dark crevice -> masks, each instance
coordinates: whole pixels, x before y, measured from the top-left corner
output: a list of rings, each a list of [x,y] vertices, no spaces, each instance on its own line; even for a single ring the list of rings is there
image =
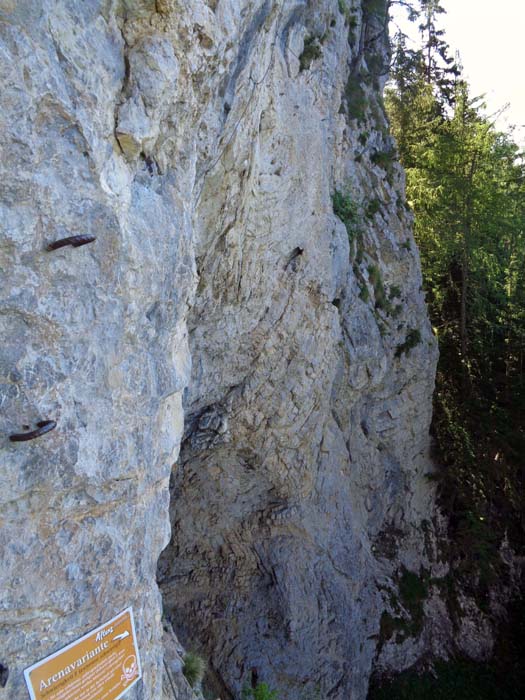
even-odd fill
[[[9,675],[9,670],[7,666],[3,664],[0,663],[0,687],[4,688],[6,686]]]
[[[298,246],[293,250],[288,259],[284,267],[285,271],[286,270],[291,267],[292,270],[295,271],[297,270],[297,262],[295,262],[299,256],[300,257],[304,252],[304,249]]]

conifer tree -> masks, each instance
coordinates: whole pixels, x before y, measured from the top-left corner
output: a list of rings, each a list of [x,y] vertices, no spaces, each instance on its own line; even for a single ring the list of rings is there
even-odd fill
[[[499,133],[492,117],[486,116],[482,99],[472,96],[456,62],[450,60],[450,50],[438,23],[443,11],[440,0],[417,0],[421,46],[411,50],[405,37],[398,35],[394,42],[392,78],[385,95],[387,109],[407,179],[407,198],[415,213],[415,234],[420,249],[430,314],[438,335],[441,355],[438,371],[433,429],[438,450],[438,460],[443,466],[441,485],[442,502],[448,513],[460,564],[488,574],[497,566],[497,547],[505,533],[514,533],[514,545],[522,544],[521,523],[524,519],[525,387],[525,160],[509,134]]]

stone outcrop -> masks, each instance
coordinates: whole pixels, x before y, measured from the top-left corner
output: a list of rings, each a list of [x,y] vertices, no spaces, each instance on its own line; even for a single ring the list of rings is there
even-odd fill
[[[426,482],[428,429],[436,352],[424,307],[418,261],[403,200],[402,174],[390,155],[393,150],[379,96],[387,62],[385,3],[357,3],[342,14],[337,3],[266,3],[239,26],[239,55],[223,86],[228,109],[217,156],[203,172],[194,216],[198,287],[188,320],[193,370],[185,401],[185,435],[180,463],[174,471],[172,490],[172,542],[161,559],[160,580],[166,606],[184,640],[199,643],[228,688],[238,693],[253,669],[288,698],[364,698],[377,650],[388,582],[401,565],[416,572],[425,558],[422,523],[432,512],[432,493]],[[357,207],[351,232],[334,213],[332,197],[338,189]],[[418,655],[405,649],[406,660]]]
[[[44,0],[40,3],[0,0],[0,32],[2,83],[0,383],[1,387],[0,640],[3,698],[26,697],[22,670],[132,604],[145,678],[128,697],[155,700],[163,694],[162,603],[182,642],[207,656],[217,690],[236,696],[253,671],[290,700],[325,698],[364,700],[373,665],[402,668],[428,648],[428,639],[407,634],[394,645],[388,615],[419,617],[392,597],[397,583],[428,568],[433,557],[433,492],[426,478],[436,346],[425,311],[417,251],[380,96],[389,62],[385,0]],[[11,443],[8,436],[44,420],[56,420],[56,430],[29,442]],[[52,241],[83,233],[97,238],[87,246],[46,250]]]

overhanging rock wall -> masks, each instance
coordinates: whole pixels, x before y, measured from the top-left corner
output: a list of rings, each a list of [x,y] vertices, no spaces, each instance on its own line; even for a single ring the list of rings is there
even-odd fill
[[[414,643],[400,662],[380,638],[380,620],[389,596],[384,592],[402,565],[416,572],[427,557],[421,524],[433,515],[433,495],[426,481],[428,436],[436,352],[423,301],[419,265],[380,96],[388,62],[385,3],[381,0],[311,2],[258,0],[127,0],[19,2],[0,0],[2,94],[0,371],[1,393],[0,663],[6,670],[5,698],[25,698],[22,669],[133,605],[145,678],[129,698],[160,699],[162,686],[161,599],[156,581],[157,561],[169,538],[169,477],[174,463],[171,496],[172,540],[157,568],[165,609],[185,643],[202,648],[223,688],[236,693],[253,669],[291,700],[319,697],[364,700],[371,668],[380,647],[384,664],[398,666],[416,657],[423,647]],[[12,444],[7,436],[45,419],[57,420],[56,430],[34,441]],[[349,233],[333,211],[332,196],[337,189],[356,210]],[[77,233],[97,236],[88,246],[47,251],[48,243]]]

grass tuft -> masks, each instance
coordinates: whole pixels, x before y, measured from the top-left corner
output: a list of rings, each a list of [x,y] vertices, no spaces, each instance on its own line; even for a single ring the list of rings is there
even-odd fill
[[[313,61],[319,59],[322,55],[322,49],[319,37],[315,36],[310,36],[305,38],[303,51],[299,57],[300,67],[300,71],[308,70]]]
[[[408,355],[410,351],[422,342],[421,332],[417,329],[411,329],[407,334],[405,342],[398,346],[395,355],[397,358],[401,358],[404,353]]]
[[[188,652],[184,657],[184,663],[182,671],[186,679],[192,688],[194,688],[202,682],[206,669],[206,663],[204,659],[194,652]]]

